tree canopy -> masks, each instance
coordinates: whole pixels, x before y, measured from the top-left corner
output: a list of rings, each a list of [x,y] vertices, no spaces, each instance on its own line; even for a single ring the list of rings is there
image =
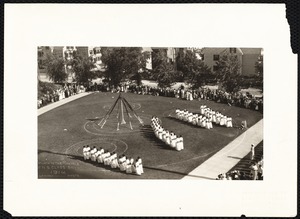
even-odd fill
[[[94,65],[92,61],[88,58],[84,58],[79,56],[75,56],[75,57],[72,61],[71,65],[73,70],[75,73],[75,78],[78,83],[85,83],[89,82],[93,79],[97,77],[97,74],[93,71],[92,70],[94,67]]]
[[[196,87],[198,87],[202,85],[208,79],[212,77],[211,69],[200,59],[198,58],[197,53],[197,52],[190,50],[185,50],[187,51],[180,50],[177,57],[177,70],[183,73],[184,80]]]
[[[65,63],[63,59],[52,54],[47,55],[47,56],[45,61],[47,73],[50,79],[56,83],[66,82],[65,81],[68,76],[66,72],[65,71]]]
[[[172,85],[176,80],[176,73],[177,73],[174,68],[174,63],[173,63],[168,60],[167,53],[166,49],[153,49],[152,58],[152,64],[153,72],[152,70],[153,78],[153,79],[157,81],[159,87],[168,87]]]
[[[103,63],[106,67],[105,74],[106,79],[108,80],[110,85],[119,85],[122,80],[133,78],[140,82],[141,78],[139,74],[144,70],[146,66],[147,58],[149,58],[149,52],[142,52],[142,47],[125,47],[115,48],[101,47],[101,52],[102,56],[101,59]]]

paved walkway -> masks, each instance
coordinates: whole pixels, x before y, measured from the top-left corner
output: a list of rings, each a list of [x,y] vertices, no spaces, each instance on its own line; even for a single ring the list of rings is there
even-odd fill
[[[38,110],[38,116],[42,115],[42,114],[51,110],[55,108],[65,104],[72,101],[88,95],[92,93],[86,92],[83,93],[80,93],[61,100],[47,105],[39,109]]]
[[[263,139],[263,119],[262,119],[226,146],[191,172],[186,176],[182,179],[200,179],[196,176],[202,177],[206,179],[210,179],[215,180],[220,173],[225,173],[229,171],[233,167],[244,157],[250,152],[251,144],[258,145]]]

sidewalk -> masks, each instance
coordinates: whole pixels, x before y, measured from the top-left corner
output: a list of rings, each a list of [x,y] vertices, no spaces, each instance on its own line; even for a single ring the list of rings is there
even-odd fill
[[[80,93],[61,100],[47,105],[39,109],[38,110],[38,116],[39,116],[51,110],[67,103],[80,98],[88,95],[92,93],[86,92],[83,93]]]
[[[194,176],[199,176],[215,180],[220,173],[225,173],[229,171],[233,167],[244,157],[250,152],[251,144],[258,145],[263,139],[263,119],[262,119],[226,146],[198,167],[192,171],[186,176],[182,179],[200,179]]]

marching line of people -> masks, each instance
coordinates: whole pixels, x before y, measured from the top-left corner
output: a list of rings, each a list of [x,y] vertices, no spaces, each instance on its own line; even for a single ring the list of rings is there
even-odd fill
[[[232,118],[228,116],[226,116],[221,113],[217,111],[215,111],[209,108],[205,105],[201,105],[200,108],[200,114],[203,115],[208,118],[214,123],[221,126],[225,126],[225,127],[229,128],[233,127],[232,120]]]
[[[133,174],[140,175],[144,173],[143,168],[142,159],[139,157],[135,160],[132,158],[127,157],[123,154],[118,157],[116,152],[111,152],[100,147],[100,149],[96,148],[95,146],[91,148],[89,145],[85,145],[87,146],[83,146],[83,154],[84,160],[90,160],[94,162],[96,162],[100,164],[104,164],[105,166],[109,166],[113,169],[115,169],[119,168],[121,172],[125,172],[129,174]]]
[[[177,135],[173,132],[166,130],[168,129],[163,128],[159,121],[158,117],[153,116],[151,120],[151,126],[154,132],[156,137],[172,148],[178,151],[180,151],[184,149],[183,137],[180,135],[178,138]]]
[[[208,129],[214,128],[213,127],[212,122],[212,118],[210,117],[208,117],[197,114],[192,113],[185,109],[184,110],[176,109],[175,114],[176,112],[176,118],[183,121],[193,124],[193,125]]]

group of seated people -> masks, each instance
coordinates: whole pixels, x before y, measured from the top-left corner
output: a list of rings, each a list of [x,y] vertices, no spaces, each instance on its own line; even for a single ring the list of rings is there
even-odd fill
[[[227,173],[219,174],[217,178],[215,179],[218,180],[249,180],[249,178],[245,172],[237,170],[232,170],[234,171],[231,171]]]
[[[162,126],[159,121],[158,117],[154,116],[153,116],[151,120],[151,126],[154,132],[156,137],[165,143],[165,144],[178,151],[180,151],[184,149],[183,137],[180,135],[179,137],[174,133],[162,127]]]
[[[225,127],[229,128],[233,127],[232,122],[232,118],[224,115],[221,113],[217,111],[215,111],[209,108],[205,105],[201,105],[200,108],[200,114],[203,115],[208,118],[214,123],[221,126],[225,126]]]
[[[208,129],[214,128],[213,127],[212,123],[212,119],[211,117],[207,117],[202,115],[192,113],[185,109],[184,110],[176,109],[175,114],[176,112],[176,118],[183,121],[190,123],[194,125]]]
[[[125,172],[129,174],[133,174],[140,175],[144,173],[143,168],[142,159],[139,157],[135,160],[132,158],[127,157],[123,154],[118,157],[116,152],[110,152],[106,150],[101,147],[99,149],[94,146],[95,147],[91,147],[88,145],[84,146],[83,147],[83,154],[84,160],[90,160],[94,162],[96,162],[100,164],[104,164],[105,166],[109,166],[113,169],[119,168],[121,172]]]
[[[222,173],[218,175],[217,180],[263,180],[263,158],[262,158],[257,162],[252,162],[252,163],[249,168],[247,172],[247,170],[245,171],[233,170],[226,173]]]

